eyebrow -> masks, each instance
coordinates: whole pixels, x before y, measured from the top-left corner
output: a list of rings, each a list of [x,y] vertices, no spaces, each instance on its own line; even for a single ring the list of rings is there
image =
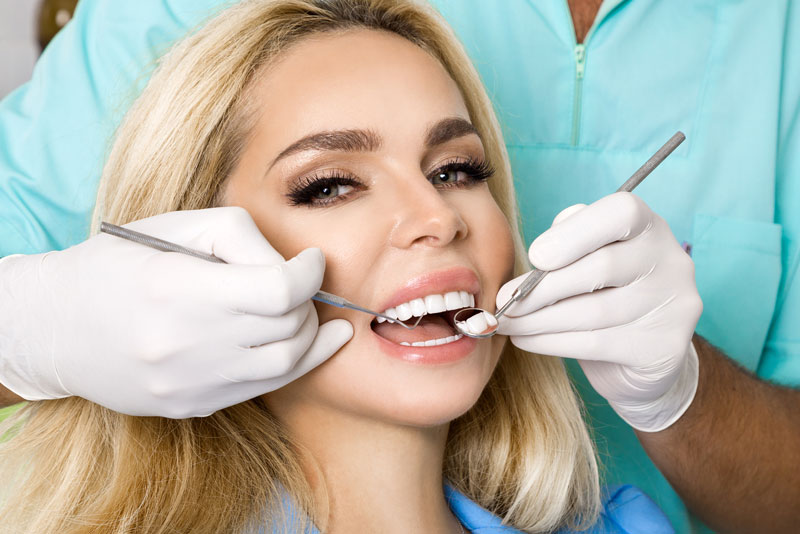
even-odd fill
[[[451,140],[472,134],[480,136],[476,128],[468,121],[462,118],[456,117],[441,120],[430,128],[426,134],[425,144],[428,149],[439,145]]]
[[[370,130],[339,130],[335,131],[324,131],[307,136],[295,142],[282,151],[273,162],[272,166],[279,160],[295,153],[310,150],[320,150],[349,152],[368,151],[377,151],[382,145],[382,139],[378,134]]]
[[[383,143],[382,137],[372,130],[350,129],[346,130],[325,131],[312,134],[302,138],[288,146],[273,161],[270,168],[282,159],[296,153],[309,150],[355,152],[370,152],[379,150]],[[472,134],[479,135],[477,129],[467,120],[457,117],[442,119],[428,129],[425,136],[425,148],[432,148],[454,139]]]

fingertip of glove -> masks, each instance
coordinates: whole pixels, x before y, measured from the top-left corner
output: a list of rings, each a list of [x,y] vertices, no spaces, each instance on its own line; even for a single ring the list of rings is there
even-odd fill
[[[510,282],[502,286],[498,292],[496,298],[496,306],[498,309],[504,305],[511,297],[513,293],[514,289]]]
[[[318,335],[324,335],[330,337],[332,342],[337,342],[342,345],[351,339],[354,334],[354,330],[352,324],[348,321],[344,319],[334,319],[320,325]]]
[[[320,249],[315,247],[303,250],[296,256],[289,261],[295,264],[300,264],[304,269],[308,269],[320,278],[319,282],[321,284],[326,264],[324,255]]]
[[[536,267],[543,270],[554,270],[562,267],[571,260],[565,257],[573,253],[567,245],[572,240],[565,240],[570,234],[569,227],[573,227],[571,233],[575,231],[575,225],[571,224],[566,227],[557,227],[562,223],[585,208],[587,204],[575,204],[564,209],[555,217],[551,227],[534,240],[529,249],[529,261]]]
[[[548,230],[533,241],[527,254],[532,265],[539,269],[548,271],[553,270],[559,267],[558,263],[560,254],[560,249],[559,240],[552,230]]]
[[[563,210],[555,217],[551,226],[554,226],[562,222],[570,217],[574,214],[580,211],[588,205],[580,203],[568,207]]]
[[[310,247],[300,252],[296,257],[304,262],[321,264],[324,268],[325,262],[325,258],[320,248],[314,247]]]
[[[285,265],[289,267],[292,272],[292,279],[300,283],[302,287],[306,287],[307,282],[311,281],[315,292],[321,286],[325,267],[325,260],[321,250],[317,248],[309,248],[302,251],[294,257],[287,261]]]

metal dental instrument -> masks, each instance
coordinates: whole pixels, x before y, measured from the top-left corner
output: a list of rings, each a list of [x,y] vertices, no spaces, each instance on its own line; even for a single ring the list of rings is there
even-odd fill
[[[505,313],[512,304],[524,298],[535,288],[548,272],[540,269],[534,268],[513,293],[509,300],[494,314],[479,308],[467,308],[459,311],[454,317],[454,322],[457,330],[468,337],[479,338],[487,338],[496,334],[498,327],[498,319]],[[685,140],[685,136],[682,132],[678,131],[646,162],[615,192],[631,192],[637,186],[669,155]],[[480,333],[472,333],[475,329]]]
[[[215,263],[227,263],[219,257],[202,252],[129,229],[102,221],[100,231],[159,250],[166,252],[174,252],[184,254]],[[410,330],[416,328],[423,316],[418,317],[414,325],[407,325],[402,321],[357,305],[339,296],[323,291],[318,291],[311,299],[341,308],[347,308],[366,313],[374,316],[383,318]]]

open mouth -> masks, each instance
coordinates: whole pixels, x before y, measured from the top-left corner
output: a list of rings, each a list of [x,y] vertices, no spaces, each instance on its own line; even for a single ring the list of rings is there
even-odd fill
[[[457,312],[464,308],[473,307],[475,303],[475,296],[465,291],[454,291],[443,294],[431,294],[422,298],[418,298],[385,310],[383,314],[403,321],[408,324],[413,324],[419,317],[423,317],[417,327],[411,330],[377,317],[371,322],[371,329],[378,335],[389,341],[400,345],[422,347],[443,345],[457,341],[463,337],[455,328],[454,317]]]

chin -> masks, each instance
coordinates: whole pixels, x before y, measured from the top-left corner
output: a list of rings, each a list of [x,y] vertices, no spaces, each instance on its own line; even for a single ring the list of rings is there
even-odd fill
[[[497,363],[501,346],[487,341],[479,343],[468,357],[447,364],[435,365],[418,364],[404,360],[373,355],[363,358],[352,358],[358,362],[349,376],[356,379],[346,383],[338,382],[337,392],[326,396],[347,411],[363,415],[386,423],[407,426],[429,427],[446,424],[462,415],[475,404],[486,386]],[[339,372],[344,371],[343,366],[339,369],[330,369]],[[340,362],[330,361],[331,367]],[[342,354],[342,361],[348,355]]]
[[[505,342],[497,337],[475,343],[472,351],[461,358],[445,363],[419,363],[409,359],[393,357],[376,350],[371,339],[361,339],[357,334],[354,339],[330,359],[301,378],[270,394],[276,405],[288,402],[299,403],[298,408],[315,411],[321,409],[326,421],[338,415],[373,421],[379,424],[420,427],[431,427],[444,425],[464,414],[477,402],[492,374]]]
[[[401,407],[390,415],[393,422],[408,426],[424,428],[441,426],[449,423],[466,413],[480,398],[481,390],[474,394],[467,396],[440,398],[430,403],[411,403]]]
[[[375,418],[391,424],[420,427],[431,427],[444,425],[464,414],[476,403],[482,392],[485,385],[485,380],[476,380],[474,384],[459,384],[455,385],[443,384],[434,389],[420,386],[412,390],[399,391],[389,397],[385,397],[379,404],[374,404],[370,415]]]

